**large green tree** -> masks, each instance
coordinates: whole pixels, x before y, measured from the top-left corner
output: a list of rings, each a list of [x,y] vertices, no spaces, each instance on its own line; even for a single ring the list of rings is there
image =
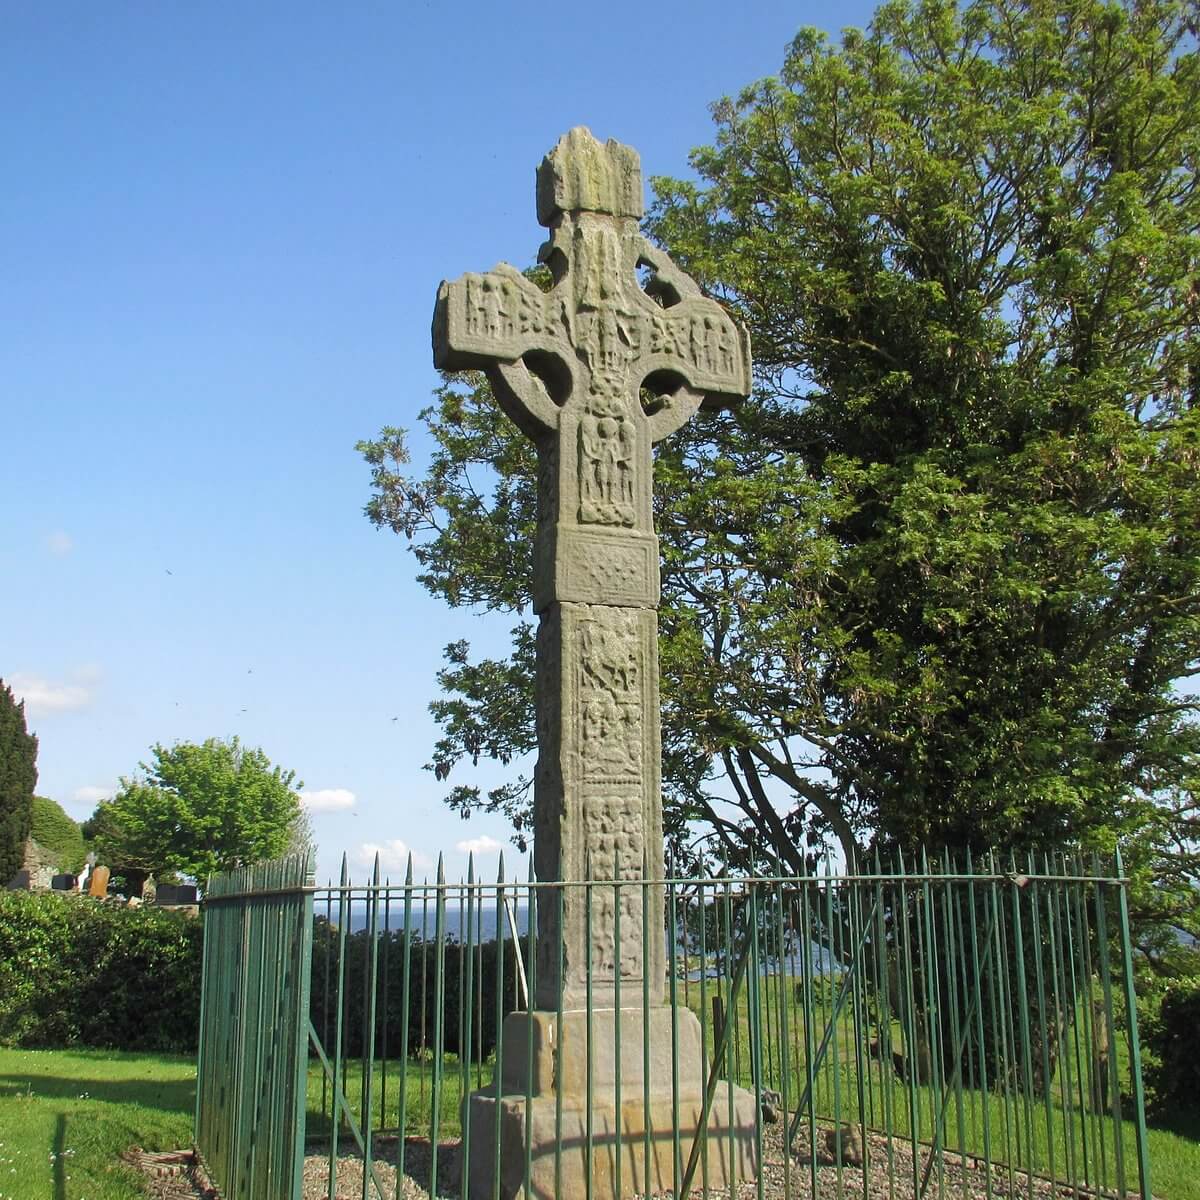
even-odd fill
[[[696,182],[658,180],[649,232],[750,327],[758,391],[734,413],[703,415],[662,446],[656,462],[656,518],[663,549],[664,784],[675,838],[702,825],[735,857],[764,842],[788,867],[800,866],[806,847],[836,838],[848,856],[873,845],[1035,851],[1074,843],[1107,851],[1121,837],[1154,884],[1141,894],[1168,931],[1153,951],[1170,957],[1172,923],[1196,930],[1198,702],[1185,688],[1200,661],[1200,66],[1185,4],[1038,3],[889,3],[866,31],[846,31],[839,46],[807,29],[790,46],[781,73],[715,105],[716,143],[692,154]],[[481,378],[449,380],[423,418],[435,446],[428,471],[410,476],[399,430],[362,444],[377,486],[367,515],[411,538],[426,586],[452,603],[519,611],[526,602],[534,498],[530,450],[498,415]],[[444,730],[431,764],[442,777],[465,758],[511,758],[532,749],[529,631],[520,627],[512,660],[473,662],[465,645],[450,646],[435,710]],[[452,790],[453,805],[503,808],[524,828],[525,779],[483,795],[467,784]]]
[[[21,868],[26,840],[30,834],[33,796],[37,780],[37,738],[27,731],[23,701],[18,703],[9,687],[0,680],[0,887],[4,884]]]
[[[99,805],[89,824],[100,858],[117,868],[161,874],[174,871],[194,878],[202,884],[210,874],[276,857],[294,848],[297,838],[307,838],[307,826],[294,785],[295,772],[273,765],[261,749],[243,747],[237,737],[151,747],[152,763],[141,763],[141,776],[122,780],[115,796]]]

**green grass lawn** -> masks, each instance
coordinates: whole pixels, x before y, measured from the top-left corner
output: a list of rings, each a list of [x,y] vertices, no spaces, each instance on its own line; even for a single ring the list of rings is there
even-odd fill
[[[374,1064],[372,1079],[371,1123],[373,1128],[392,1130],[399,1128],[400,1084],[402,1077],[405,1085],[404,1126],[409,1134],[427,1135],[431,1132],[435,1089],[435,1072],[431,1060],[412,1059],[406,1065],[394,1059]],[[462,1067],[456,1056],[446,1055],[436,1082],[439,1139],[461,1137]],[[306,1132],[311,1141],[322,1143],[330,1136],[331,1090],[320,1064],[311,1062],[308,1074]],[[350,1060],[344,1067],[345,1090],[351,1110],[361,1123],[363,1115],[363,1068],[360,1060]],[[491,1082],[493,1073],[492,1064],[480,1068],[472,1064],[467,1091],[475,1090],[477,1083]]]
[[[120,1152],[135,1144],[154,1150],[190,1146],[194,1095],[194,1062],[178,1057],[93,1051],[21,1051],[0,1049],[0,1200],[138,1200],[143,1195],[136,1175],[119,1163]],[[1166,1200],[1200,1200],[1200,1142],[1152,1128],[1149,1143],[1155,1195]],[[991,1112],[993,1135],[1001,1141],[1006,1121],[1024,1126],[1024,1115],[999,1097],[965,1092],[965,1142],[980,1138],[983,1110]],[[410,1133],[429,1133],[433,1087],[432,1064],[412,1062],[407,1068],[406,1124]],[[440,1136],[456,1137],[461,1089],[460,1065],[448,1057],[442,1078]],[[378,1063],[374,1073],[374,1123],[380,1121],[384,1079],[389,1097],[383,1125],[396,1127],[400,1068],[394,1059],[384,1071]],[[309,1078],[309,1132],[317,1138],[328,1135],[328,1120],[322,1117],[322,1072],[315,1063]],[[858,1089],[844,1058],[838,1107],[842,1119],[853,1119]],[[347,1063],[347,1082],[352,1110],[361,1112],[361,1064]],[[818,1111],[827,1116],[835,1109],[830,1073],[818,1081]],[[890,1123],[902,1137],[909,1118],[902,1095],[895,1093]],[[957,1105],[952,1104],[946,1118],[952,1144],[959,1140]],[[1036,1147],[1046,1108],[1035,1109],[1032,1136]],[[1121,1139],[1132,1152],[1132,1127],[1125,1121]],[[928,1089],[918,1088],[918,1108],[927,1108],[930,1098]],[[1128,1181],[1136,1188],[1136,1166],[1127,1156]],[[491,1068],[483,1068],[484,1082],[490,1080]],[[876,1108],[883,1102],[879,1090],[875,1090]],[[469,1087],[477,1085],[474,1068]]]
[[[119,1154],[134,1144],[153,1150],[185,1148],[191,1145],[195,1089],[195,1063],[191,1058],[105,1051],[39,1051],[0,1049],[0,1200],[137,1200],[144,1195],[136,1174],[119,1162]]]

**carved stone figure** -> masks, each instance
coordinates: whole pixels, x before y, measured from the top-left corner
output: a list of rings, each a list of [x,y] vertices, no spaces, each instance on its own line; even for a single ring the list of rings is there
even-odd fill
[[[652,446],[705,406],[732,403],[750,392],[749,344],[745,332],[639,232],[643,188],[635,151],[577,127],[562,138],[537,171],[537,217],[551,232],[540,254],[555,279],[547,294],[507,265],[440,285],[433,325],[434,358],[440,368],[485,370],[501,407],[538,446],[539,472],[533,603],[539,617],[536,670],[538,759],[535,775],[535,864],[538,881],[601,881],[561,889],[561,906],[546,892],[539,912],[534,1010],[505,1018],[500,1098],[492,1087],[469,1098],[469,1118],[476,1146],[501,1136],[499,1194],[505,1200],[522,1193],[528,1138],[532,1194],[573,1196],[614,1197],[615,1165],[619,1158],[625,1195],[642,1189],[648,1164],[655,1191],[674,1183],[673,1129],[691,1143],[702,1113],[705,1072],[697,1018],[665,1006],[664,888],[619,882],[663,879],[657,634],[658,554],[651,509]],[[707,1179],[714,1188],[754,1176],[754,1097],[722,1084],[708,1122]],[[493,1155],[480,1153],[471,1161],[470,1194],[493,1196]],[[619,1133],[594,1143],[590,1177],[581,1148],[593,1123]],[[650,1105],[643,1105],[643,1036],[651,1048]],[[612,1086],[625,1080],[628,1100],[615,1112]],[[613,1009],[619,999],[622,1016],[618,1043]],[[657,398],[643,406],[644,388]]]

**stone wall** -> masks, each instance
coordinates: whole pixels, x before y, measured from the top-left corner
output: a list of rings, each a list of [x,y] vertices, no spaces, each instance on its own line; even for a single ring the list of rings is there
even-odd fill
[[[25,845],[22,867],[6,885],[11,890],[49,890],[52,878],[58,873],[57,854],[42,846],[32,838],[27,838]]]

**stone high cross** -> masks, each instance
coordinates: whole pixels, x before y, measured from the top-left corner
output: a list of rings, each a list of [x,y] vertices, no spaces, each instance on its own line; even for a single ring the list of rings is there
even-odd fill
[[[469,1185],[471,1197],[612,1197],[634,1194],[648,1176],[654,1189],[671,1188],[677,1168],[671,1149],[677,1131],[689,1140],[706,1124],[708,1181],[717,1186],[755,1173],[755,1100],[742,1089],[722,1084],[716,1106],[706,1109],[701,1026],[689,1009],[664,1007],[665,962],[658,652],[659,554],[651,507],[652,444],[676,430],[704,404],[722,405],[749,394],[749,344],[744,332],[638,231],[643,189],[636,152],[577,127],[559,141],[537,171],[537,219],[551,231],[539,254],[554,282],[545,292],[507,264],[440,285],[433,324],[434,357],[439,368],[484,370],[503,409],[537,445],[539,469],[533,600],[539,619],[536,671],[535,865],[539,881],[652,880],[622,888],[619,937],[613,886],[593,887],[589,930],[587,888],[563,888],[561,928],[550,892],[539,906],[536,991],[530,1010],[507,1015],[496,1082],[468,1098],[473,1144],[499,1147],[500,1180],[493,1178],[493,1154],[472,1154]],[[591,1009],[585,1012],[590,959]]]
[[[507,264],[440,285],[433,327],[435,365],[443,369],[484,369],[502,409],[537,444],[539,465],[538,524],[532,599],[540,618],[537,645],[537,768],[535,774],[535,867],[538,880],[583,879],[589,866],[594,879],[642,878],[644,859],[652,878],[661,879],[663,866],[656,608],[659,596],[659,553],[651,516],[652,445],[678,428],[703,405],[721,405],[747,396],[750,386],[749,339],[724,311],[641,235],[642,183],[637,153],[613,140],[601,145],[584,127],[566,133],[537,171],[537,216],[551,235],[538,254],[555,281],[547,293]],[[592,922],[593,996],[599,1001],[620,969],[623,1004],[642,1002],[641,889],[630,887],[623,899],[620,948],[613,943],[611,889],[594,889]],[[564,944],[564,1004],[582,1003],[587,952],[582,889],[566,889],[562,931],[548,902],[540,913],[536,1006],[551,1009],[557,1002],[558,944]],[[652,889],[650,969],[651,1003],[659,1003],[664,976],[662,887]]]

